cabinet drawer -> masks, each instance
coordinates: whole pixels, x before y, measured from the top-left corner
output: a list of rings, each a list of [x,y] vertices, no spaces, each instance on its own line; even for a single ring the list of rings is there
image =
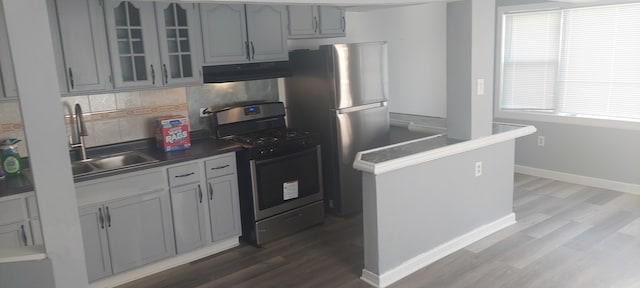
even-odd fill
[[[25,201],[26,200],[22,197],[14,199],[7,200],[0,202],[0,225],[13,223],[25,221],[27,214]]]
[[[231,154],[226,154],[226,155],[205,161],[206,177],[211,178],[235,173],[236,171],[235,154],[233,153]]]
[[[188,164],[175,167],[168,168],[169,186],[173,187],[189,183],[199,182],[201,177],[198,162],[194,162]]]

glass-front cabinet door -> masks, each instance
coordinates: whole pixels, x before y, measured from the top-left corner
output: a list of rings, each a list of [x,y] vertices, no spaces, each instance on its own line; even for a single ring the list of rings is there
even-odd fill
[[[157,60],[157,42],[153,2],[141,2],[106,0],[105,13],[107,20],[107,27],[111,52],[111,59],[113,70],[115,88],[162,85],[161,69]]]
[[[197,50],[200,45],[195,41],[199,38],[197,28],[199,23],[197,18],[198,14],[194,4],[186,3],[170,3],[156,2],[156,15],[162,64],[162,80],[164,85],[200,82],[201,76]]]
[[[17,87],[13,67],[12,58],[9,45],[9,41],[7,33],[3,7],[0,4],[0,100],[8,98],[14,98],[18,96]]]

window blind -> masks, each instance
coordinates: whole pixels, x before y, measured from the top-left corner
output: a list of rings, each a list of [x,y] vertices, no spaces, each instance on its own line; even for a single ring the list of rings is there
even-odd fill
[[[604,6],[566,10],[564,17],[564,44],[561,50],[561,65],[559,81],[559,111],[571,113],[613,117],[634,118],[640,118],[640,4],[625,5]]]
[[[578,114],[605,117],[640,119],[640,3],[608,5],[547,11],[527,12],[504,15],[502,75],[500,108],[512,110],[517,109],[541,111],[564,115]]]
[[[502,73],[502,107],[514,109],[524,108],[529,109],[553,109],[556,86],[558,63],[560,15],[560,11],[548,11],[546,12],[537,12],[505,15],[504,59]]]

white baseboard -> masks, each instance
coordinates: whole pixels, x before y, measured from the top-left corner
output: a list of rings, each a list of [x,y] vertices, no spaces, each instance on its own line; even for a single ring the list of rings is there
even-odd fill
[[[125,272],[118,274],[90,283],[89,288],[112,288],[153,274],[179,266],[229,249],[238,246],[239,242],[237,237],[236,237],[218,242],[206,247],[195,250],[184,254],[178,255]]]
[[[380,283],[380,279],[377,274],[376,274],[365,269],[363,269],[362,272],[361,278],[359,278],[368,284],[375,287],[380,287],[378,283]]]
[[[637,195],[640,195],[640,185],[636,184],[614,181],[600,178],[596,178],[573,174],[525,166],[515,165],[515,172],[555,180],[589,186],[611,190]]]
[[[516,217],[514,213],[511,213],[495,221],[475,229],[471,231],[422,254],[421,254],[386,272],[381,275],[378,275],[363,268],[361,279],[372,286],[381,288],[386,287],[426,266],[479,240],[511,225],[516,223]]]

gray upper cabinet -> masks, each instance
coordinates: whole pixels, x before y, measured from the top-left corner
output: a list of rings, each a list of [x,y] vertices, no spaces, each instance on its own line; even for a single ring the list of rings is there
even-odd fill
[[[162,85],[162,70],[159,64],[157,52],[158,45],[154,6],[153,2],[141,2],[110,0],[105,0],[105,11],[109,44],[111,55],[111,63],[113,70],[113,79],[116,88],[153,86]]]
[[[286,39],[286,10],[284,6],[262,5],[244,5],[210,4],[200,4],[202,31],[204,64],[230,64],[257,61],[275,61],[288,59],[288,51]]]
[[[195,8],[195,4],[181,3],[156,2],[156,14],[160,52],[162,64],[162,77],[163,84],[168,85],[200,82],[201,78],[200,68],[201,64],[198,58],[200,46],[197,40],[201,38],[198,28],[199,23],[197,10]]]
[[[304,38],[316,36],[318,33],[318,27],[319,23],[317,6],[305,5],[297,5],[293,6],[288,6],[289,28],[289,38]]]
[[[247,27],[249,39],[250,53],[250,57],[252,61],[267,61],[288,60],[288,52],[286,26],[287,22],[286,11],[286,6],[260,5],[246,5],[247,17]]]
[[[343,9],[337,7],[325,6],[297,5],[288,6],[289,30],[289,38],[317,38],[340,37],[344,37],[346,25],[344,13]]]
[[[109,54],[108,54],[104,15],[100,0],[57,0],[58,21],[64,60],[64,71],[67,82],[68,92],[97,91],[109,89],[113,86],[109,79],[111,73],[109,65]]]
[[[12,59],[6,25],[4,15],[4,11],[2,5],[0,5],[0,77],[0,100],[7,98],[14,98],[18,96],[18,94]]]
[[[340,37],[345,36],[346,26],[346,21],[345,17],[344,10],[338,7],[326,6],[319,6],[318,10],[320,22],[319,25],[319,31],[320,35],[330,37]]]
[[[202,31],[203,50],[204,64],[220,64],[239,63],[248,61],[248,42],[246,22],[246,15],[244,5],[240,4],[218,4],[202,3],[200,8]]]

